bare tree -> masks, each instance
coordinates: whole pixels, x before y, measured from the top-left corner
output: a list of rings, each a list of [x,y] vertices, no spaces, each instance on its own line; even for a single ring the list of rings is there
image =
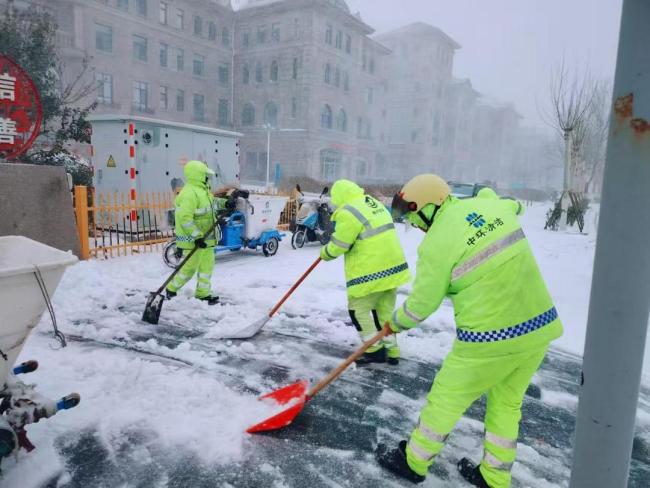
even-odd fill
[[[584,156],[586,175],[584,193],[595,190],[593,186],[598,175],[602,174],[605,160],[611,110],[612,88],[611,82],[606,81],[602,81],[597,83],[594,89],[594,95],[589,110],[585,119],[586,135],[582,145],[582,152]]]
[[[564,191],[572,190],[571,185],[572,162],[580,155],[581,148],[587,136],[587,126],[586,122],[595,94],[596,84],[586,69],[582,74],[577,71],[572,71],[567,68],[564,59],[559,66],[553,71],[550,81],[550,107],[541,114],[545,122],[556,130],[564,139],[565,170]]]

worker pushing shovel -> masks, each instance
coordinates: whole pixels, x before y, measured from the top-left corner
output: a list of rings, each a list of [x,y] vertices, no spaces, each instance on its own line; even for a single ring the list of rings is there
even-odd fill
[[[332,204],[337,207],[331,219],[336,223],[335,230],[328,244],[322,247],[320,257],[327,262],[345,254],[345,272],[349,315],[362,340],[366,341],[375,335],[389,319],[395,305],[398,287],[407,283],[411,279],[408,267],[391,215],[383,204],[374,198],[365,194],[363,189],[351,181],[345,180],[337,180],[331,190]],[[357,364],[383,363],[398,364],[400,355],[399,348],[394,334],[373,345],[357,360]]]
[[[211,279],[215,263],[215,255],[214,248],[219,241],[218,210],[233,209],[236,205],[237,192],[229,198],[215,198],[210,191],[209,180],[214,173],[203,161],[191,160],[184,165],[184,175],[187,182],[175,200],[175,231],[177,248],[182,250],[184,258],[181,264],[165,283],[161,289],[150,294],[143,316],[144,321],[154,324],[158,323],[163,300],[175,298],[178,292],[196,273],[197,279],[195,298],[211,305],[218,304],[219,297],[211,294]],[[166,296],[162,296],[162,288],[165,288]]]

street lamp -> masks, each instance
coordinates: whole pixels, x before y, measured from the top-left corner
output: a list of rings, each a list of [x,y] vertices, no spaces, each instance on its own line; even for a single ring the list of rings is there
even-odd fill
[[[306,132],[306,129],[293,128],[283,129],[278,129],[274,127],[271,123],[265,123],[262,127],[266,130],[267,134],[267,148],[266,152],[267,156],[266,167],[266,182],[265,187],[267,191],[270,191],[270,151],[271,131],[272,129],[278,132]]]

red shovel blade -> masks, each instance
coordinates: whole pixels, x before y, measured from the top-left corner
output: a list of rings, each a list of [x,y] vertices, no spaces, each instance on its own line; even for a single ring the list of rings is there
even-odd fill
[[[254,433],[280,429],[290,424],[293,420],[302,410],[307,399],[306,393],[310,383],[306,380],[302,380],[295,383],[261,396],[259,400],[272,399],[280,405],[291,404],[286,409],[275,415],[261,422],[250,427],[245,431],[248,433]]]

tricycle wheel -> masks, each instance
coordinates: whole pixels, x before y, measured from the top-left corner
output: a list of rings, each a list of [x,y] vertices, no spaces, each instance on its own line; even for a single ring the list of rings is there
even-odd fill
[[[305,232],[302,230],[300,230],[295,232],[292,236],[291,244],[294,249],[302,248],[304,246],[305,240]]]
[[[172,269],[176,269],[182,259],[183,253],[182,249],[177,248],[175,239],[170,241],[164,246],[163,253],[163,258],[166,265]]]
[[[274,256],[277,252],[279,246],[279,242],[277,238],[275,237],[271,237],[264,245],[263,243],[262,249],[265,256],[269,257]]]

